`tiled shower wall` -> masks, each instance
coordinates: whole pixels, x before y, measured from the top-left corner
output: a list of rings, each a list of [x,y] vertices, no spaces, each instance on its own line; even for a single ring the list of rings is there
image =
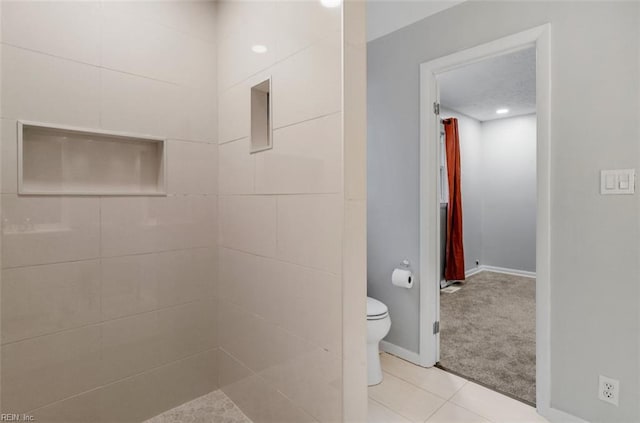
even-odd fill
[[[215,11],[213,2],[33,2],[2,3],[2,337],[2,413],[30,412],[41,421],[80,422],[137,422],[217,388],[216,280],[217,268],[217,144]],[[168,197],[125,197],[17,196],[16,120],[20,119],[168,137]]]
[[[224,2],[219,4],[218,51],[219,130],[220,305],[219,310],[220,334],[220,387],[254,422],[337,422],[342,420],[342,284],[343,268],[342,252],[344,213],[341,8],[326,9],[317,1],[294,2],[269,1],[265,2]],[[249,154],[249,88],[270,75],[272,79],[273,149],[253,154]],[[263,54],[252,53],[251,46],[265,45],[269,51]]]

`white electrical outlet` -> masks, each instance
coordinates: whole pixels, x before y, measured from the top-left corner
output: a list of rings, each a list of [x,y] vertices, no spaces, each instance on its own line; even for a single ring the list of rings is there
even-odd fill
[[[598,398],[601,400],[612,404],[618,406],[619,392],[619,381],[600,375],[599,378],[599,385]]]

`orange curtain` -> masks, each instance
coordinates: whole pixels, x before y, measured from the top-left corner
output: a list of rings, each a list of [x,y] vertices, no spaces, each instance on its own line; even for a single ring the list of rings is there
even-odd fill
[[[456,118],[444,119],[447,168],[449,192],[449,203],[447,213],[447,230],[445,252],[445,268],[444,275],[446,280],[465,280],[463,237],[462,201],[461,182],[460,147],[459,141],[458,122]]]

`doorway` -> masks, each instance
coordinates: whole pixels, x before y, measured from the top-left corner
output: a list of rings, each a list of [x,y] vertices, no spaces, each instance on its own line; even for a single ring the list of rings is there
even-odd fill
[[[421,269],[433,269],[423,273],[420,283],[420,364],[424,366],[440,365],[489,387],[529,403],[546,404],[549,390],[549,366],[548,359],[549,337],[549,199],[548,172],[549,150],[549,70],[548,27],[541,27],[422,64],[421,70]],[[468,258],[458,257],[467,272],[448,281],[443,276],[446,249],[444,239],[447,233],[445,221],[453,228],[451,217],[443,206],[443,199],[451,200],[447,192],[449,177],[443,170],[443,152],[447,145],[442,141],[442,117],[456,118],[456,125],[470,117],[459,110],[446,110],[441,91],[446,87],[447,74],[464,74],[463,69],[526,55],[533,56],[534,64],[535,102],[528,114],[517,110],[520,105],[514,104],[506,114],[513,118],[528,119],[534,130],[533,141],[534,202],[530,205],[533,213],[533,245],[529,250],[528,258],[533,266],[501,266],[491,259],[473,251],[470,245]],[[518,363],[518,373],[528,375],[530,388],[527,392],[527,375],[514,383],[514,373],[504,372],[500,378],[501,368],[512,367]],[[526,329],[509,326],[509,316],[523,324]],[[506,301],[512,303],[512,316],[504,314],[506,308],[500,305]],[[515,250],[504,238],[494,245],[505,248]],[[493,112],[502,114],[509,105],[499,106],[492,104]],[[494,368],[489,366],[480,371],[479,364],[494,360]],[[450,293],[441,293],[441,288],[448,285]],[[529,333],[521,339],[515,339],[523,331]],[[505,187],[497,187],[492,192],[503,192]],[[521,351],[513,346],[522,342]],[[489,352],[484,358],[479,351]],[[525,359],[519,353],[526,350]],[[467,159],[475,157],[467,152]],[[456,279],[468,280],[460,284]]]

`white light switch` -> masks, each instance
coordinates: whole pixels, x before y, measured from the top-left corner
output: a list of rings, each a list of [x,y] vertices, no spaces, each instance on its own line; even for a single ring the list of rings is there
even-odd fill
[[[635,169],[620,169],[616,170],[601,170],[601,194],[606,195],[611,195],[615,194],[620,195],[629,194],[633,194],[635,189]]]
[[[607,190],[610,190],[615,189],[616,179],[614,174],[607,174],[606,177],[606,182],[605,186]]]

